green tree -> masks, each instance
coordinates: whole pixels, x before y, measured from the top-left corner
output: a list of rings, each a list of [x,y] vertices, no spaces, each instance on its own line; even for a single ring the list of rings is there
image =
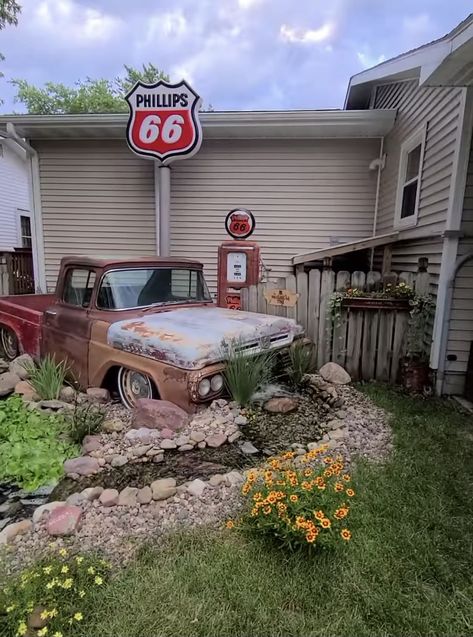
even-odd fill
[[[0,0],[0,31],[7,26],[10,25],[16,26],[18,23],[18,15],[21,11],[21,6],[14,0]],[[5,59],[2,53],[0,51],[0,62]],[[0,77],[1,79],[4,75],[0,70]],[[0,99],[0,104],[2,104],[4,100]]]
[[[48,82],[42,87],[37,87],[22,79],[11,80],[18,90],[14,101],[23,104],[29,114],[66,114],[89,113],[113,113],[128,112],[128,106],[123,97],[138,80],[148,83],[154,83],[161,79],[169,80],[168,76],[152,64],[144,64],[140,70],[124,64],[125,72],[123,76],[119,76],[112,80],[88,78],[77,82],[72,87],[61,83]]]

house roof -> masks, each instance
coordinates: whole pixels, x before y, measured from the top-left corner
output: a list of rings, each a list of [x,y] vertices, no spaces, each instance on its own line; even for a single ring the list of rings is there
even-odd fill
[[[419,85],[428,86],[468,86],[473,85],[473,12],[447,34],[433,41],[399,55],[355,75],[350,79],[345,104],[345,108],[351,109],[366,108],[373,85],[408,79],[418,79]]]
[[[290,138],[294,139],[321,138],[374,138],[386,135],[391,129],[394,123],[396,110],[369,112],[362,110],[305,110],[303,111],[238,111],[204,112],[200,114],[205,138],[223,139],[240,138],[254,139],[263,138]],[[80,115],[10,115],[0,116],[0,137],[2,130],[6,131],[8,124],[13,124],[18,135],[31,140],[40,139],[99,139],[108,138],[125,139],[125,131],[128,118],[128,114],[82,114]]]
[[[313,261],[317,261],[329,257],[334,257],[361,250],[394,243],[399,239],[399,232],[394,232],[354,241],[343,244],[317,250],[308,253],[304,253],[296,255],[292,258],[293,265],[299,265]]]

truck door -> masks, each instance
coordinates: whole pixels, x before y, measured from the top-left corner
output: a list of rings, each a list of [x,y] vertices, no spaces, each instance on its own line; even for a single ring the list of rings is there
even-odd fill
[[[57,291],[60,295],[55,304],[47,308],[44,313],[42,336],[42,354],[53,356],[56,361],[66,361],[71,374],[80,385],[87,386],[88,380],[88,354],[90,335],[90,325],[89,308],[96,277],[95,270],[77,266],[70,266],[64,274],[64,281],[62,289]]]

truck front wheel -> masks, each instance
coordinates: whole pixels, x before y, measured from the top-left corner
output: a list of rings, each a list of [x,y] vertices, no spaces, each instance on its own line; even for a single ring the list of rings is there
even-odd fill
[[[152,381],[146,374],[133,370],[124,367],[120,367],[117,378],[118,390],[121,400],[126,407],[130,409],[134,408],[138,399],[143,398],[155,398],[157,394]]]
[[[12,361],[17,357],[19,353],[18,342],[17,338],[14,332],[9,329],[5,327],[0,327],[0,354],[3,354],[8,361]]]

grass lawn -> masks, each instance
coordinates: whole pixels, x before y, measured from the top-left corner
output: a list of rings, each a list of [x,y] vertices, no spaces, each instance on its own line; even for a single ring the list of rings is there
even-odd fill
[[[148,549],[93,600],[94,613],[82,627],[83,637],[220,636],[397,635],[473,635],[473,419],[457,412],[452,402],[408,398],[384,387],[367,386],[365,390],[378,404],[393,412],[396,450],[391,460],[383,467],[361,464],[354,473],[357,496],[350,522],[353,540],[335,552],[311,556],[285,554],[267,543],[229,531],[219,532],[203,531],[171,537],[163,547]]]

